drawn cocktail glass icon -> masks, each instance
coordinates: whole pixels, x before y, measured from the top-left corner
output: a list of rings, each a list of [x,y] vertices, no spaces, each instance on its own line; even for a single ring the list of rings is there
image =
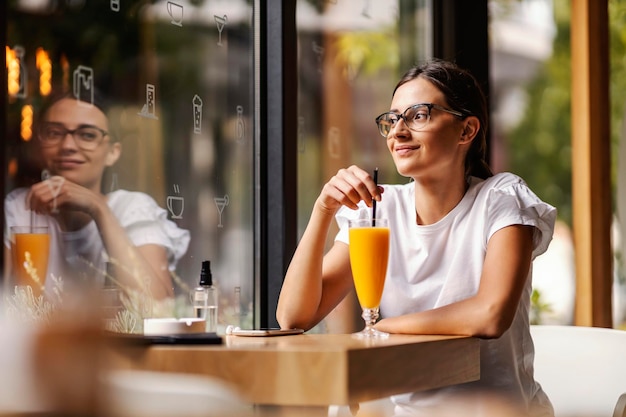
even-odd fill
[[[222,46],[222,32],[225,26],[228,22],[228,18],[227,15],[220,16],[216,15],[214,15],[214,17],[217,27],[219,35],[217,44],[218,46]]]
[[[387,338],[389,334],[376,330],[373,326],[379,316],[379,306],[383,291],[388,262],[390,231],[388,219],[358,219],[349,221],[349,250],[353,279],[358,299],[362,309],[362,316],[365,322],[365,328],[353,336],[360,338]]]
[[[219,216],[219,220],[218,227],[221,228],[223,227],[222,218],[222,214],[224,210],[224,209],[229,203],[229,197],[228,195],[224,195],[224,197],[215,197],[214,200],[218,210]]]
[[[44,287],[47,274],[50,245],[50,238],[47,226],[13,226],[10,228],[11,234],[11,245],[12,261],[14,266],[15,280],[16,285],[21,286],[30,285],[35,295],[39,295]]]

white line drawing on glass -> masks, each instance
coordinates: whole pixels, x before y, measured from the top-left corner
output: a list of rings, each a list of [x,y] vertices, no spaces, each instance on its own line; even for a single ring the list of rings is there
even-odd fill
[[[203,102],[201,98],[196,94],[192,99],[193,115],[193,130],[195,134],[201,134],[202,112]]]
[[[337,127],[330,127],[328,133],[328,150],[331,157],[337,159],[340,157],[341,142],[341,138],[340,129]]]
[[[169,16],[170,14],[171,19],[170,23],[177,26],[182,27],[184,7],[181,5],[171,1],[167,1],[167,9]]]
[[[118,174],[116,173],[112,173],[111,176],[111,181],[110,192],[112,192],[118,189],[119,187]]]
[[[237,114],[236,129],[236,134],[237,142],[240,143],[244,141],[245,137],[245,124],[243,118],[243,106],[237,104],[236,109]]]
[[[119,12],[120,10],[120,1],[122,0],[110,0],[110,9],[115,12]]]
[[[89,107],[93,106],[94,98],[94,72],[92,68],[87,66],[80,65],[73,71],[73,93],[78,102]]]
[[[143,106],[141,112],[138,113],[140,116],[153,119],[158,120],[158,118],[155,113],[156,113],[156,103],[155,86],[151,84],[146,84],[146,102]]]
[[[217,27],[219,34],[217,46],[222,46],[222,32],[225,26],[228,22],[228,20],[227,15],[220,16],[216,15],[214,15],[214,17]]]
[[[11,96],[17,98],[26,98],[27,94],[27,71],[24,58],[25,54],[25,50],[21,45],[16,45],[13,49],[7,48],[7,60],[6,64],[9,80],[8,91]]]
[[[41,174],[42,180],[46,182],[49,189],[53,197],[53,207],[51,211],[53,213],[58,213],[57,202],[56,198],[57,198],[60,192],[61,188],[65,181],[65,178],[61,176],[51,176],[49,171],[46,169],[44,169]]]
[[[173,188],[176,195],[171,195],[167,197],[167,206],[170,213],[172,219],[181,219],[184,211],[184,198],[180,194],[180,190],[178,184],[174,184]]]
[[[322,60],[325,50],[324,46],[319,45],[315,42],[312,42],[312,48],[313,52],[317,55],[318,68],[318,72],[322,73]]]
[[[303,116],[299,116],[298,119],[297,138],[298,136],[298,150],[300,153],[304,153],[306,149],[306,142],[305,144],[306,138],[305,119]]]
[[[219,215],[219,219],[218,228],[222,228],[223,227],[222,218],[222,214],[224,210],[225,207],[229,205],[229,197],[227,194],[223,196],[225,197],[216,197],[215,196],[214,201],[218,210]]]
[[[370,0],[364,0],[364,3],[361,15],[367,18],[371,18],[371,15],[369,14],[370,4]]]

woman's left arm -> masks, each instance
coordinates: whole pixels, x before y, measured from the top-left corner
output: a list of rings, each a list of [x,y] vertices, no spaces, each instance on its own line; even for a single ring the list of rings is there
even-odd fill
[[[152,297],[160,299],[174,295],[172,281],[168,265],[167,252],[165,247],[155,244],[150,244],[135,246],[118,220],[109,208],[105,201],[98,205],[99,209],[94,217],[109,258],[115,260],[115,269],[116,279],[124,285],[141,290],[147,290]]]
[[[377,329],[392,333],[419,334],[449,334],[474,336],[484,338],[498,338],[510,327],[516,312],[530,270],[533,246],[533,226],[513,225],[502,228],[494,233],[488,243],[479,288],[476,294],[470,298],[431,310],[384,319],[375,325]]]

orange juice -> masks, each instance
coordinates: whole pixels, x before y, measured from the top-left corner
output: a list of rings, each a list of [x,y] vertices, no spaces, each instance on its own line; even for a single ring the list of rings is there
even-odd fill
[[[45,283],[47,271],[50,241],[50,237],[47,232],[47,228],[38,228],[44,230],[40,230],[33,228],[32,233],[13,231],[12,241],[12,247],[16,285],[31,285],[35,294],[39,294]],[[30,263],[34,269],[30,274],[25,267],[25,263],[27,260],[27,254],[30,259]],[[32,275],[36,276],[39,282],[34,281]]]
[[[349,229],[349,242],[350,260],[355,287],[360,304],[362,308],[375,308],[379,306],[384,286],[388,260],[390,227],[353,227]]]

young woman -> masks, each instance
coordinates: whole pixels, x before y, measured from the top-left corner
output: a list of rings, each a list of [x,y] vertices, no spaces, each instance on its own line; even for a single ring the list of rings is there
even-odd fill
[[[143,193],[117,190],[105,195],[102,191],[102,181],[105,170],[117,161],[121,153],[121,145],[110,130],[105,110],[97,103],[89,105],[68,95],[54,98],[43,111],[37,130],[36,139],[47,178],[29,188],[19,188],[11,192],[5,200],[5,262],[10,272],[10,244],[9,227],[15,225],[28,225],[33,222],[40,226],[48,226],[51,236],[50,253],[47,277],[53,274],[69,285],[78,281],[102,285],[107,261],[114,265],[116,279],[123,285],[145,291],[157,299],[173,295],[171,272],[189,244],[189,232],[180,228],[167,218],[167,211],[158,206],[152,198]],[[49,289],[51,280],[45,279]]]
[[[551,404],[533,377],[533,346],[529,330],[529,310],[533,259],[546,250],[552,237],[556,213],[554,208],[538,199],[520,178],[510,173],[492,174],[485,161],[487,118],[486,99],[473,76],[452,63],[435,60],[409,70],[395,87],[389,112],[380,115],[376,121],[399,173],[414,180],[406,184],[377,186],[367,171],[355,166],[340,170],[323,188],[315,203],[310,220],[286,274],[277,309],[277,317],[281,326],[309,329],[322,320],[348,293],[353,285],[349,258],[347,220],[368,215],[373,200],[377,201],[377,217],[389,218],[391,233],[389,264],[380,309],[382,317],[375,328],[390,333],[468,335],[481,338],[481,381],[427,392],[419,392],[393,397],[398,415],[432,415],[433,408],[464,393],[498,394],[526,412],[549,416],[553,414]],[[324,242],[333,218],[341,228],[332,248],[324,255]]]

